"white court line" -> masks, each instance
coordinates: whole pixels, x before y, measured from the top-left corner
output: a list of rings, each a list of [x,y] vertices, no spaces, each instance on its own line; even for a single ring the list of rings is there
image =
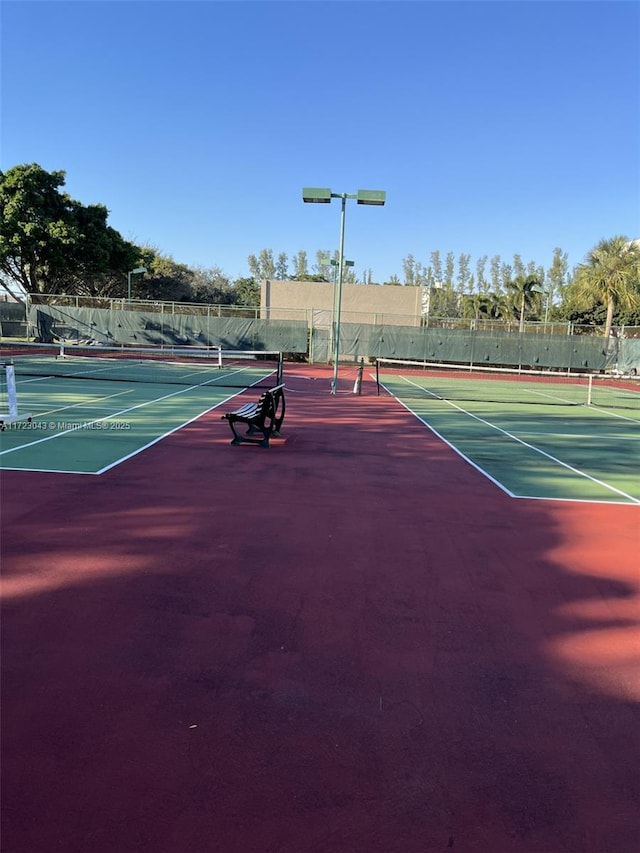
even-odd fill
[[[620,414],[621,413],[610,411],[609,409],[603,408],[595,404],[590,404],[592,405],[588,408],[595,409],[602,414],[608,415],[614,417],[640,425],[640,420],[636,418]]]
[[[92,400],[47,410],[33,415],[33,419],[40,419],[55,413],[78,408],[107,408],[105,407],[92,406]],[[118,392],[110,395],[105,395],[100,397],[94,398],[95,402],[111,399],[126,394],[132,393],[133,392],[130,390]],[[28,410],[33,407],[25,406]]]
[[[16,384],[27,384],[33,382],[37,382],[49,380],[55,377],[51,376],[43,376],[27,377],[18,375],[16,378]]]
[[[547,458],[551,461],[569,470],[573,473],[623,497],[635,504],[640,504],[640,500],[582,471],[539,448],[523,440],[504,429],[466,410],[452,401],[437,397],[441,401],[471,418],[499,432],[519,444]],[[510,495],[515,496],[501,484],[448,441],[422,418],[414,412],[412,412],[418,419],[476,469]],[[424,388],[412,381],[403,377],[404,381],[425,393]],[[405,406],[408,411],[412,411],[409,407]],[[384,388],[391,393],[382,382]],[[426,393],[431,393],[427,389]]]
[[[32,473],[57,474],[65,474],[80,475],[87,476],[85,475],[95,476],[95,472],[77,471],[64,470],[60,469],[42,468],[28,468],[7,466],[3,465],[1,470],[4,472],[7,471],[22,471]]]
[[[97,418],[87,422],[86,427],[114,418],[119,417],[133,411],[179,395],[201,387],[200,385],[193,385],[152,400],[144,402],[108,415],[108,416]],[[0,451],[1,456],[35,446],[42,443],[60,438],[70,433],[83,431],[75,427],[70,429],[60,431],[56,433],[16,447]],[[243,389],[239,389],[236,393],[231,395],[221,402],[205,410],[199,415],[196,418],[213,409],[240,393]],[[183,426],[195,419],[193,418],[180,426]],[[175,430],[171,430],[164,435],[168,435]],[[157,439],[150,444],[152,444],[161,439]],[[124,458],[120,462],[134,454]]]
[[[192,423],[204,415],[222,405],[241,392],[231,395],[224,400],[209,408],[201,412],[190,419],[180,424],[149,442],[145,445],[120,458],[94,473],[100,475],[122,463],[134,457],[151,447],[180,429]]]
[[[401,404],[407,411],[417,419],[468,464],[493,483],[497,487],[504,492],[510,497],[514,498],[518,496],[509,490],[506,486],[492,476],[462,452],[453,444],[449,441],[431,425],[401,400],[397,397],[381,382],[380,385],[386,389],[395,400]]]
[[[593,434],[568,433],[564,432],[548,432],[544,431],[538,432],[530,430],[524,430],[521,434],[533,437],[550,437],[574,439],[593,439]],[[631,435],[625,436],[616,434],[598,433],[598,438],[619,442],[627,442],[638,443],[638,438]]]
[[[217,408],[233,398],[234,394],[217,404],[201,412],[190,419],[180,424],[149,442],[145,445],[118,459],[99,470],[94,472],[80,471],[74,471],[55,469],[16,468],[3,466],[1,470],[14,470],[44,473],[69,474],[78,474],[96,476],[100,475],[108,471],[122,463],[134,457],[169,436],[173,433],[192,423],[205,414]]]

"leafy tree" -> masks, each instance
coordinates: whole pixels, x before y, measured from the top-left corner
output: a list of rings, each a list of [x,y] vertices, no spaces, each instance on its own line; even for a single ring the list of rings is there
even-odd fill
[[[314,273],[320,276],[324,279],[328,281],[333,279],[334,268],[330,266],[331,254],[330,250],[318,250],[316,253],[316,263],[314,266]]]
[[[56,291],[80,295],[108,297],[122,297],[126,291],[127,285],[126,272],[140,264],[141,255],[140,248],[124,240],[116,230],[106,224],[107,210],[103,206],[97,205],[85,207],[76,202],[72,202],[71,207],[79,237],[77,241],[68,247],[68,269],[60,274],[56,283]]]
[[[258,257],[253,254],[249,255],[247,260],[251,277],[258,281],[262,279],[272,279],[276,278],[277,268],[273,258],[273,253],[272,249],[264,248],[260,250]]]
[[[606,306],[606,315],[604,325],[604,337],[609,339],[615,310],[634,311],[640,307],[640,243],[623,236],[616,236],[609,239],[603,239],[590,251],[584,263],[579,265],[571,289],[570,297],[578,307],[591,308],[599,304]]]
[[[253,279],[260,280],[262,277],[260,264],[256,255],[250,254],[247,259],[250,275]]]
[[[433,284],[442,283],[444,278],[443,273],[442,262],[440,252],[437,250],[432,252],[430,257],[431,261],[431,268],[433,272]]]
[[[261,291],[260,284],[251,277],[237,278],[233,284],[234,304],[251,307],[259,307]]]
[[[276,263],[275,278],[279,280],[287,280],[289,276],[288,273],[288,257],[286,253],[282,252],[278,256]]]
[[[423,285],[426,287],[435,287],[436,281],[433,269],[431,266],[427,266],[424,270],[424,278]]]
[[[16,166],[4,173],[0,171],[0,267],[3,288],[11,291],[13,285],[30,294],[57,293],[66,291],[99,293],[104,289],[111,292],[117,285],[119,276],[125,275],[139,259],[138,249],[107,225],[108,210],[102,205],[85,206],[60,190],[65,184],[65,171],[47,172],[36,163]],[[127,285],[120,278],[123,295]]]
[[[562,294],[567,281],[568,257],[567,253],[563,253],[559,247],[555,247],[553,253],[553,257],[552,264],[546,272],[545,284],[547,293],[546,302],[545,320],[548,319],[549,312],[557,297]]]
[[[500,255],[496,255],[491,258],[490,264],[491,290],[495,293],[499,293],[502,289],[502,284],[500,275],[501,263]]]
[[[453,289],[453,284],[455,265],[455,257],[453,252],[448,252],[446,256],[445,264],[444,277],[444,283]]]
[[[348,284],[353,284],[357,283],[357,276],[354,267],[345,265],[343,271],[343,283]]]
[[[513,276],[513,269],[511,265],[506,263],[501,263],[499,275],[500,275],[500,286],[499,288],[501,292],[509,292],[509,284],[512,280]]]
[[[47,173],[37,164],[15,166],[6,173],[0,173],[0,267],[7,278],[30,294],[47,290],[52,277],[68,271],[65,252],[72,239],[68,203],[71,199],[58,191],[65,181],[65,173],[61,171]]]
[[[426,286],[428,279],[428,270],[422,263],[418,262],[416,264],[415,276],[415,280],[416,286]]]
[[[526,312],[534,303],[537,295],[544,293],[543,287],[537,277],[528,277],[520,274],[506,284],[507,293],[511,295],[514,301],[514,309],[519,319],[519,331],[523,333]]]
[[[490,306],[490,298],[488,294],[482,293],[477,293],[464,296],[462,302],[462,313],[464,317],[471,317],[477,320],[489,316]]]
[[[262,278],[267,279],[274,279],[276,275],[276,268],[273,257],[273,251],[270,249],[262,249],[259,256],[259,261]]]
[[[470,266],[471,257],[469,254],[461,253],[458,259],[458,266],[457,289],[459,293],[463,293],[467,292],[471,289],[472,277]]]
[[[476,279],[479,290],[483,293],[487,293],[489,289],[489,283],[485,277],[485,273],[487,260],[487,256],[485,255],[477,259],[476,264]]]
[[[196,267],[193,271],[193,277],[191,283],[192,300],[198,303],[219,304],[233,304],[234,296],[229,279],[219,267],[208,268]]]
[[[191,302],[194,298],[192,286],[196,274],[188,266],[178,263],[170,256],[162,255],[155,247],[145,246],[140,249],[141,265],[147,269],[146,275],[132,277],[131,286],[132,296],[139,299],[158,301]]]
[[[525,266],[520,255],[515,253],[513,256],[512,270],[515,277],[524,277],[526,274]]]
[[[513,315],[512,310],[512,305],[509,298],[502,293],[493,291],[488,294],[488,314],[490,319],[499,320],[504,320],[511,319]]]
[[[413,286],[416,284],[416,263],[412,254],[410,254],[405,258],[403,259],[404,285]]]
[[[293,278],[296,280],[304,280],[309,276],[307,254],[304,250],[300,250],[293,258]]]

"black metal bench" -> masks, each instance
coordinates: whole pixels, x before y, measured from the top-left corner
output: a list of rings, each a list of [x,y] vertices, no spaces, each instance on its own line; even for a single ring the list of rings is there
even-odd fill
[[[222,420],[227,420],[234,436],[230,444],[253,443],[268,448],[270,437],[274,436],[279,437],[282,423],[284,419],[285,409],[284,383],[265,391],[257,402],[246,404],[237,410],[226,413],[222,416]],[[244,434],[240,434],[237,427],[242,424],[248,427]]]

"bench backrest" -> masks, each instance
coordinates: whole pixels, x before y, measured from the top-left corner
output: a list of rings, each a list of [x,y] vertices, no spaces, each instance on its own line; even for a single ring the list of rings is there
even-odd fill
[[[261,414],[265,407],[273,413],[276,411],[279,397],[281,396],[284,388],[284,384],[282,384],[270,389],[265,390],[258,401],[256,414]]]

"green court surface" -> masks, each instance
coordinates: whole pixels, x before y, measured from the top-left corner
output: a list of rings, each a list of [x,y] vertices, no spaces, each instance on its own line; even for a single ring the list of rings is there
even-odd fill
[[[3,342],[0,348],[3,369],[0,375],[0,416],[9,413],[0,438],[0,468],[65,473],[100,474],[139,453],[249,387],[270,387],[280,382],[282,363],[281,354],[264,351],[224,351],[214,347],[104,347],[89,345],[35,344]],[[13,418],[17,402],[19,419]]]
[[[105,380],[95,381],[47,377],[49,378],[18,380],[19,411],[32,414],[32,421],[22,420],[7,425],[0,435],[0,468],[75,473],[100,474],[145,449],[238,393],[242,389],[228,387],[149,384]]]
[[[640,386],[630,383],[595,389],[593,399],[587,405],[585,385],[519,384],[517,391],[496,381],[482,383],[391,374],[379,376],[381,393],[390,393],[453,450],[509,496],[523,498],[640,504]],[[12,423],[0,434],[0,468],[68,473],[99,474],[128,459],[236,395],[242,389],[227,386],[224,372],[216,372],[211,384],[172,384],[161,382],[82,379],[54,376],[18,376],[19,411],[32,414],[32,420]],[[265,378],[248,374],[246,385],[263,382]],[[372,405],[366,394],[360,398],[362,409]]]
[[[463,379],[443,380],[417,376],[379,375],[380,388],[387,391],[468,462],[512,497],[640,504],[640,394],[633,387],[624,389],[624,399],[612,406],[577,404],[568,396],[571,392],[568,386],[553,388],[536,385],[536,402],[506,402],[508,394],[503,394],[495,381],[489,394],[484,386],[479,393],[475,385],[466,387]],[[455,389],[448,394],[446,382]]]

